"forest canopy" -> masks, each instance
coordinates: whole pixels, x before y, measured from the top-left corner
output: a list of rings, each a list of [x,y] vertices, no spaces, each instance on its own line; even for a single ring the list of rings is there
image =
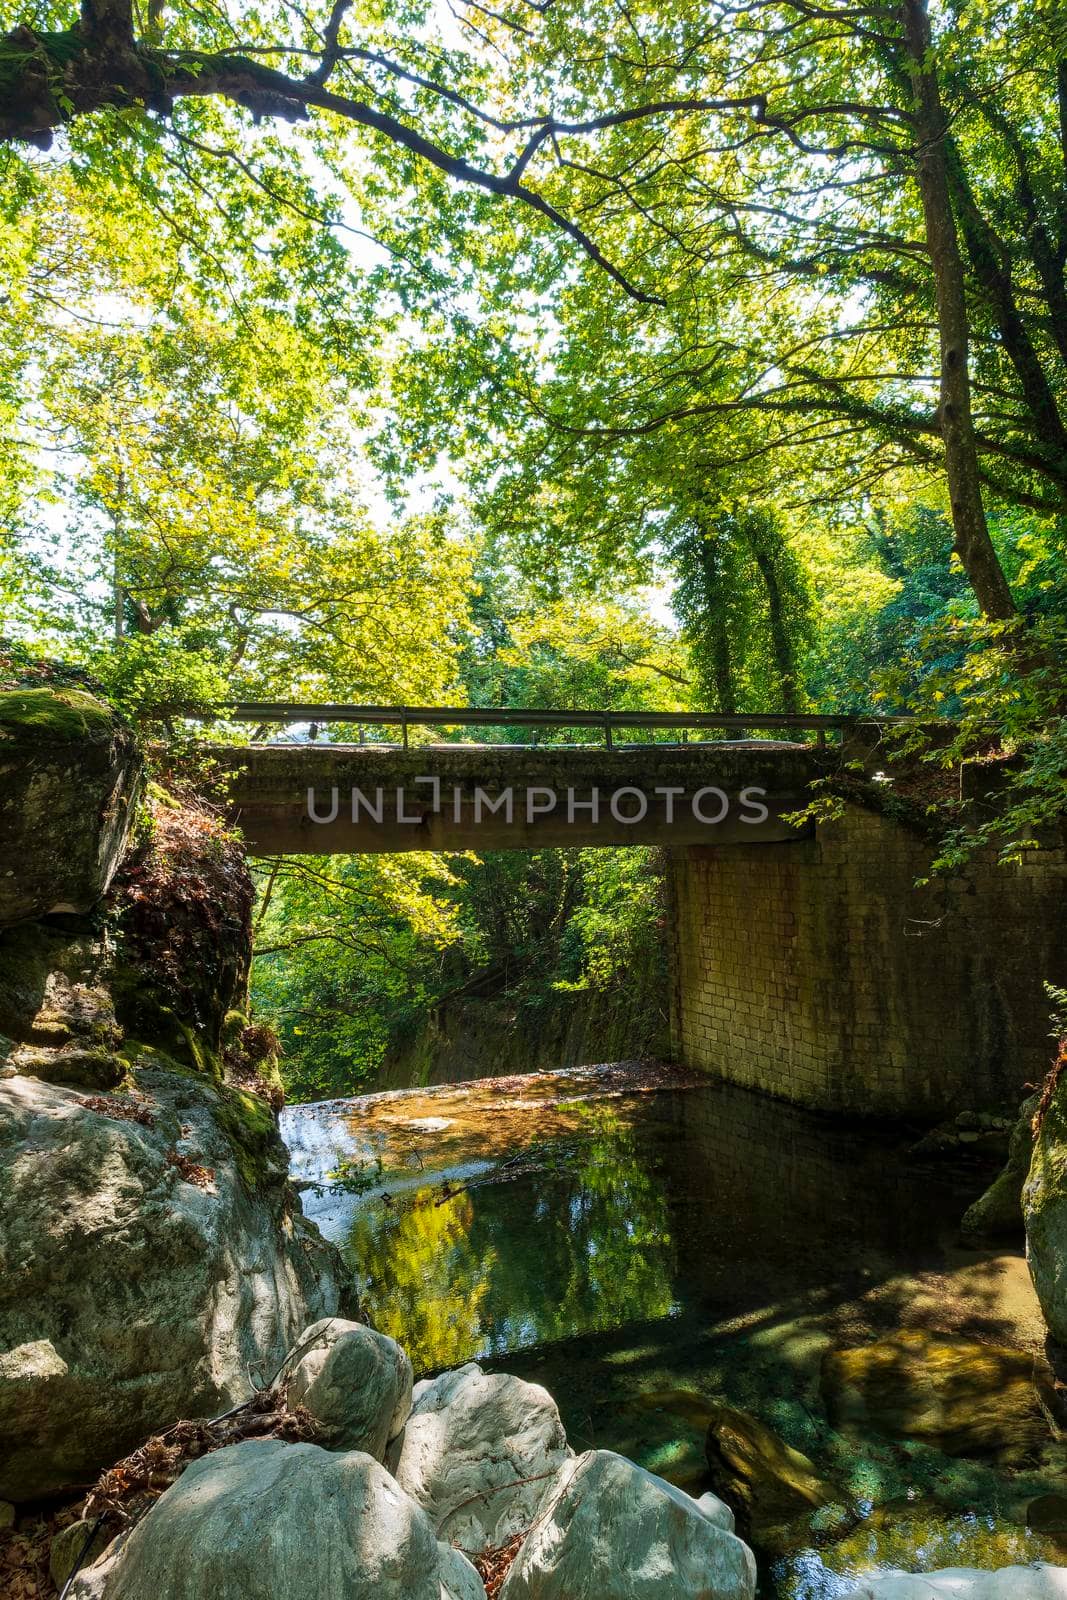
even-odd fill
[[[34,650],[87,673],[154,737],[167,707],[251,698],[749,711],[910,711],[958,719],[956,737],[926,754],[946,762],[991,742],[1016,755],[1013,809],[991,835],[1007,854],[1031,847],[1065,803],[1063,546],[1067,529],[1067,17],[1056,3],[647,0],[590,7],[575,0],[331,0],[331,4],[5,3],[0,21],[0,601],[10,670]],[[325,878],[276,877],[261,933],[293,958],[270,968],[273,1003],[324,984],[327,962],[384,1017],[400,990],[439,994],[493,963],[485,885],[530,908],[530,968],[546,965],[533,925],[588,910],[570,943],[551,938],[551,983],[610,983],[629,946],[624,904],[656,905],[641,882],[579,862],[562,878],[428,862],[407,870],[339,863]],[[989,836],[952,817],[944,863]]]

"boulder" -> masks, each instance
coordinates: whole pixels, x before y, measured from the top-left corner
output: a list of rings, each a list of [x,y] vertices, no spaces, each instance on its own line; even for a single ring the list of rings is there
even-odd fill
[[[381,1461],[388,1443],[402,1430],[411,1408],[413,1373],[407,1354],[393,1340],[359,1323],[331,1317],[314,1324],[300,1336],[301,1354],[286,1379],[286,1394],[289,1404],[306,1406],[319,1426],[318,1441],[332,1450],[361,1450]]]
[[[1029,1173],[1022,1190],[1022,1207],[1027,1239],[1027,1258],[1033,1283],[1047,1324],[1054,1339],[1061,1344],[1067,1344],[1067,1075],[1060,1074],[1042,1118],[1034,1145]]]
[[[1038,1096],[1033,1096],[1025,1102],[1012,1132],[1006,1166],[988,1189],[965,1213],[961,1225],[963,1233],[972,1238],[993,1240],[1010,1239],[1023,1234],[1022,1190],[1029,1173],[1034,1147],[1033,1118],[1038,1106]]]
[[[500,1600],[697,1600],[753,1600],[756,1582],[756,1561],[745,1544],[705,1514],[690,1496],[611,1451],[590,1451],[566,1463],[551,1486],[540,1516],[521,1547],[501,1590]]]
[[[739,1514],[742,1529],[759,1543],[765,1543],[770,1531],[841,1499],[836,1485],[821,1477],[811,1460],[781,1439],[775,1431],[747,1412],[724,1406],[711,1408],[706,1444],[709,1474],[716,1492]]]
[[[49,1549],[49,1572],[57,1592],[61,1590],[77,1564],[80,1570],[88,1568],[101,1557],[113,1541],[113,1535],[103,1527],[94,1533],[95,1522],[81,1519],[66,1526],[52,1539]]]
[[[109,1552],[91,1566],[80,1570],[68,1593],[67,1600],[107,1600],[107,1587],[110,1575],[114,1569],[121,1546],[118,1540]]]
[[[49,914],[89,911],[105,894],[124,849],[141,781],[142,763],[133,736],[113,710],[82,690],[37,687],[0,692],[0,863],[0,927]]]
[[[430,1521],[371,1457],[359,1452],[328,1452],[315,1445],[254,1439],[195,1460],[125,1539],[117,1553],[74,1584],[72,1600],[112,1600],[246,1600],[267,1596],[276,1600],[441,1600],[441,1562]]]
[[[405,1426],[395,1468],[396,1481],[426,1510],[441,1538],[471,1552],[499,1545],[531,1525],[549,1484],[571,1453],[554,1400],[544,1389],[508,1375],[486,1375],[473,1363],[416,1386],[412,1411]]]
[[[822,1391],[833,1426],[871,1428],[892,1438],[920,1440],[952,1456],[995,1457],[1005,1464],[1024,1461],[1048,1439],[1049,1429],[1040,1404],[1033,1355],[1021,1349],[976,1343],[920,1330],[906,1330],[864,1346],[828,1353],[822,1365]]]
[[[1067,1600],[1067,1568],[1035,1565],[1009,1567],[992,1572],[969,1569],[947,1569],[918,1575],[887,1573],[861,1583],[859,1587],[848,1591],[841,1600]]]
[[[307,1323],[339,1307],[339,1259],[298,1212],[287,1185],[287,1155],[264,1103],[193,1075],[134,1067],[124,1093],[88,1094],[19,1075],[0,1081],[0,1497],[24,1502],[94,1478],[98,1471],[180,1416],[214,1414],[250,1393],[249,1368],[270,1377]]]
[[[438,1548],[440,1567],[440,1600],[485,1600],[486,1592],[477,1570],[462,1552],[448,1544],[439,1541]]]
[[[735,1515],[729,1506],[709,1491],[696,1498],[697,1507],[709,1520],[729,1532],[735,1532]]]

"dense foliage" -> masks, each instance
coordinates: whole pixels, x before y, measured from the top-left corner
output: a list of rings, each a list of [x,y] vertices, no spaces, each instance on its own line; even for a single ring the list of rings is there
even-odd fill
[[[5,637],[91,677],[151,735],[188,733],[174,709],[236,697],[746,711],[797,709],[910,711],[959,718],[959,735],[918,752],[936,764],[998,746],[1016,757],[1011,808],[993,823],[945,815],[944,867],[987,840],[1010,856],[1039,845],[1064,812],[1067,474],[1067,19],[1053,0],[859,0],[650,0],[606,5],[357,0],[218,8],[108,0],[2,0],[0,16],[0,588]],[[447,993],[502,982],[531,1006],[578,984],[609,990],[635,961],[655,960],[655,865],[640,852],[555,856],[263,863],[257,994],[285,1033],[299,1090],[345,1087]]]

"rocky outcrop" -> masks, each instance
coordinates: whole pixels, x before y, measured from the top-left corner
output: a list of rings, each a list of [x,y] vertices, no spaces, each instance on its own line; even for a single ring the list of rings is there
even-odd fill
[[[1029,1173],[1034,1151],[1033,1119],[1038,1105],[1038,1096],[1033,1096],[1024,1103],[1012,1132],[1006,1166],[986,1191],[965,1213],[961,1225],[964,1234],[972,1238],[994,1241],[1022,1236],[1024,1226],[1022,1200],[1022,1192]]]
[[[1067,1047],[1062,1048],[1041,1114],[1029,1171],[1022,1193],[1022,1208],[1026,1231],[1028,1265],[1048,1328],[1059,1344],[1067,1344],[1067,1077],[1062,1070],[1067,1063]]]
[[[863,1583],[843,1596],[843,1600],[1067,1600],[1067,1568],[1036,1565],[1011,1567],[992,1572],[969,1569],[950,1569],[920,1574],[888,1573]]]
[[[328,1452],[314,1445],[255,1440],[226,1448],[192,1463],[115,1552],[74,1585],[72,1600],[103,1594],[110,1600],[246,1600],[255,1595],[283,1600],[441,1600],[441,1560],[430,1521],[371,1457],[359,1452]]]
[[[303,1405],[317,1424],[319,1442],[333,1450],[360,1450],[381,1461],[388,1443],[401,1432],[411,1408],[413,1370],[409,1358],[395,1341],[359,1323],[331,1317],[313,1325],[301,1337],[302,1353],[286,1379],[285,1393],[289,1406]]]
[[[557,1471],[571,1454],[555,1402],[544,1389],[504,1374],[486,1375],[473,1363],[416,1386],[412,1411],[404,1430],[394,1469],[397,1481],[428,1513],[439,1537],[470,1551],[501,1545],[531,1524]]]
[[[485,1600],[486,1591],[476,1569],[463,1553],[449,1544],[438,1542],[440,1569],[440,1600]]]
[[[272,1375],[308,1321],[337,1312],[341,1299],[339,1258],[300,1213],[275,1117],[276,1090],[245,1046],[257,1033],[242,1015],[250,944],[251,881],[241,851],[209,811],[157,799],[101,902],[86,916],[71,910],[98,899],[126,823],[95,801],[97,776],[109,794],[129,797],[137,753],[109,710],[79,692],[26,691],[16,735],[0,694],[0,763],[11,761],[25,806],[37,793],[32,774],[61,772],[55,750],[66,751],[79,797],[79,817],[58,810],[65,852],[91,893],[65,896],[65,916],[0,928],[0,1497],[21,1502],[85,1482],[152,1432],[182,1416],[210,1414],[249,1394],[253,1378]],[[30,842],[13,864],[18,882],[43,883]],[[56,898],[35,888],[22,904],[55,911]]]
[[[82,690],[33,687],[0,692],[0,863],[0,927],[48,914],[88,911],[105,895],[125,846],[143,769],[132,734],[111,709]]]
[[[751,1552],[739,1539],[705,1514],[699,1504],[680,1490],[610,1451],[589,1451],[566,1463],[551,1485],[542,1512],[522,1546],[501,1591],[501,1600],[576,1600],[579,1595],[600,1600],[691,1600],[698,1595],[713,1600],[753,1600],[757,1569]]]
[[[288,1189],[286,1154],[265,1106],[251,1112],[237,1090],[152,1066],[152,1052],[137,1054],[121,1094],[93,1095],[19,1075],[0,1084],[0,1497],[23,1501],[92,1478],[99,1468],[178,1415],[209,1415],[249,1394],[249,1369],[270,1377],[311,1315],[335,1310],[339,1295],[332,1252],[299,1213]]]
[[[94,1521],[79,1519],[64,1527],[52,1540],[49,1549],[49,1572],[57,1592],[61,1592],[70,1575],[92,1565],[108,1551],[113,1542],[105,1527],[97,1528]]]
[[[834,1427],[872,1429],[894,1438],[923,1441],[953,1456],[995,1457],[1005,1464],[1024,1461],[1047,1440],[1049,1431],[1036,1387],[1034,1356],[1020,1349],[975,1343],[919,1330],[906,1330],[861,1347],[828,1353],[822,1365],[822,1391]]]
[[[669,1054],[669,1031],[663,1005],[665,982],[660,951],[651,949],[640,967],[627,973],[627,982],[603,991],[594,987],[536,993],[536,1006],[524,1007],[521,996],[481,993],[443,1000],[410,1032],[391,1039],[372,1083],[376,1089],[408,1088],[464,1081],[477,1076],[498,1077],[555,1070],[594,1061],[666,1058]]]

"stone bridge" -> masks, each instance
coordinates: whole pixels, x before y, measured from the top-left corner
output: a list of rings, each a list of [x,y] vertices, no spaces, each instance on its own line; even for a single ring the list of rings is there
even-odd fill
[[[808,786],[838,754],[809,745],[762,740],[622,747],[611,723],[590,713],[584,726],[604,725],[605,746],[410,744],[406,713],[389,714],[403,722],[404,745],[303,743],[216,749],[217,758],[233,773],[233,813],[254,852],[268,854],[652,844],[666,847],[673,1054],[730,1081],[826,1112],[934,1118],[968,1108],[1016,1105],[1047,1070],[1050,1048],[1044,981],[1067,987],[1067,858],[1061,840],[1007,868],[981,855],[955,876],[915,888],[929,873],[934,840],[878,803],[877,787],[834,821],[798,829],[784,819],[808,798]],[[692,719],[736,732],[741,719]],[[854,725],[843,730],[859,754],[867,743]],[[461,723],[472,713],[427,713]],[[679,728],[682,720],[665,718],[644,725]],[[483,723],[519,715],[482,713]]]
[[[624,748],[431,744],[408,748],[314,743],[213,748],[212,755],[229,775],[230,812],[253,852],[269,855],[520,849],[573,846],[732,844],[754,845],[800,838],[802,833],[782,819],[805,805],[808,784],[826,765],[813,747],[756,741]]]

